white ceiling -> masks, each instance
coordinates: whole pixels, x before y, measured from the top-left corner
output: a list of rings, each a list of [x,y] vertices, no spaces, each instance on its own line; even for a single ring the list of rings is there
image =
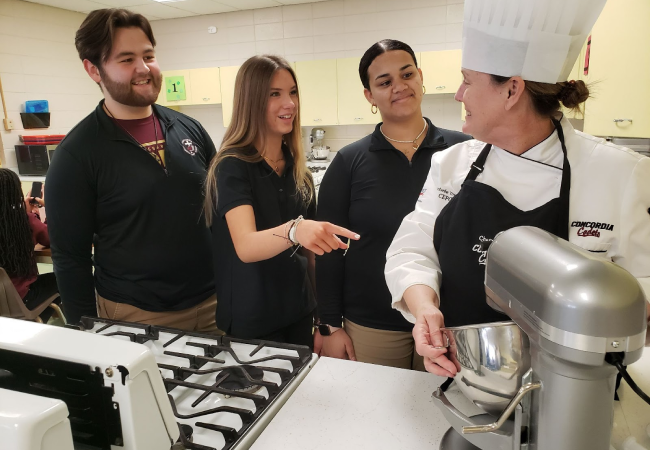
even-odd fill
[[[150,20],[168,19],[200,15],[280,6],[316,2],[325,0],[170,0],[163,1],[149,0],[26,0],[31,2],[84,13],[97,9],[108,8],[126,8],[132,11],[142,14]]]

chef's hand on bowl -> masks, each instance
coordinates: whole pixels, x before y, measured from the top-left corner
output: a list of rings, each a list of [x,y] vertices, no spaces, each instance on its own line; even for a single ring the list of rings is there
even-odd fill
[[[416,313],[416,322],[413,329],[413,335],[415,343],[415,348],[418,354],[424,357],[424,364],[427,371],[439,376],[450,377],[454,377],[458,371],[456,365],[447,357],[448,349],[446,346],[445,339],[441,331],[444,326],[444,319],[442,314],[436,306],[432,305],[423,305]]]

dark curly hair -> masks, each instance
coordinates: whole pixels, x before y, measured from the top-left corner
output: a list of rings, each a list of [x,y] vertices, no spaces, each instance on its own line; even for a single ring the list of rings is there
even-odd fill
[[[4,268],[8,275],[15,278],[30,277],[38,274],[34,254],[34,246],[32,232],[27,214],[20,180],[17,174],[9,169],[0,169],[0,267]]]

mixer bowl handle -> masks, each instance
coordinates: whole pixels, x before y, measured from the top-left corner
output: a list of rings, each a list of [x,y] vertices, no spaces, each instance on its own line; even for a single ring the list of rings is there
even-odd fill
[[[519,449],[520,434],[516,432],[516,428],[511,421],[500,429],[491,433],[462,435],[467,441],[480,448],[486,450],[508,450]],[[487,414],[483,414],[478,416],[468,417],[456,408],[448,399],[442,390],[439,388],[432,394],[432,398],[438,407],[442,412],[445,418],[454,429],[459,431],[466,426],[477,426],[488,421],[493,420],[493,417]]]
[[[542,387],[541,382],[534,382],[523,385],[509,403],[505,410],[501,414],[496,422],[489,424],[483,425],[463,426],[462,430],[463,434],[469,434],[493,432],[501,428],[506,421],[512,414],[519,403],[527,393]]]

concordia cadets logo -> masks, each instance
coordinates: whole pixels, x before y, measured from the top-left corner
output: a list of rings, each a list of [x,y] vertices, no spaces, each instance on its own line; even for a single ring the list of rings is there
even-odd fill
[[[479,238],[479,243],[474,245],[471,250],[479,254],[478,261],[479,265],[486,265],[487,253],[489,247],[493,240],[494,239],[487,238],[481,235]]]
[[[602,222],[597,222],[575,221],[571,223],[571,227],[578,228],[577,235],[583,237],[601,237],[601,230],[606,231],[613,231],[614,225]]]
[[[193,156],[197,153],[197,148],[192,141],[193,140],[187,139],[182,139],[181,143],[186,153],[187,153]]]

